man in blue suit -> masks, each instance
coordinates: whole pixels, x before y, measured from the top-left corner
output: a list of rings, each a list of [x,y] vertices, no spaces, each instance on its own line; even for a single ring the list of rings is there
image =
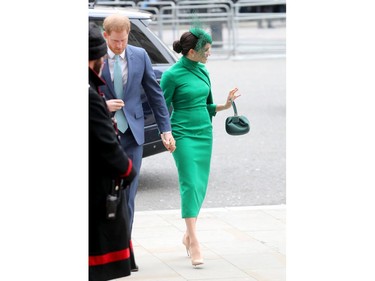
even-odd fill
[[[106,84],[101,89],[107,100],[107,105],[110,111],[115,113],[115,118],[117,121],[121,143],[126,153],[131,159],[136,170],[137,175],[131,184],[129,188],[125,189],[130,222],[130,237],[131,234],[134,216],[134,205],[138,184],[143,152],[144,136],[144,115],[141,98],[142,88],[144,90],[158,126],[164,146],[172,153],[175,148],[175,141],[172,136],[168,109],[166,105],[163,93],[158,83],[150,60],[146,51],[142,48],[128,45],[128,38],[131,26],[129,19],[125,16],[118,14],[114,14],[109,16],[104,20],[103,25],[104,30],[103,34],[108,46],[107,56],[102,73],[102,77]],[[132,265],[132,271],[138,271],[138,267],[134,262]]]

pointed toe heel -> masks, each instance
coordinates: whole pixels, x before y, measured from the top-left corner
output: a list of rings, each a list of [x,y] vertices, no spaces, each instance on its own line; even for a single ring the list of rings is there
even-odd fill
[[[203,265],[204,264],[203,259],[199,259],[193,260],[192,258],[192,265],[195,267],[201,265]]]
[[[195,267],[199,265],[200,265],[204,264],[203,259],[201,254],[200,249],[198,245],[195,245],[195,247],[190,247],[189,249],[192,265]]]
[[[189,257],[190,257],[190,253],[189,246],[190,242],[188,241],[189,239],[186,235],[186,233],[183,237],[183,238],[182,242],[186,249],[187,255]]]

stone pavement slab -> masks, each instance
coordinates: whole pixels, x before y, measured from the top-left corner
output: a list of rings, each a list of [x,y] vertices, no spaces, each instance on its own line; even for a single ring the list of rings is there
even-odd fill
[[[133,230],[133,243],[136,260],[140,270],[127,277],[115,280],[164,281],[185,281],[189,280],[200,281],[216,280],[221,281],[286,281],[286,261],[285,240],[286,208],[284,204],[276,206],[259,206],[218,208],[202,209],[197,224],[197,229],[205,264],[201,266],[193,267],[182,242],[182,238],[185,230],[185,224],[178,210],[146,211],[136,212]]]

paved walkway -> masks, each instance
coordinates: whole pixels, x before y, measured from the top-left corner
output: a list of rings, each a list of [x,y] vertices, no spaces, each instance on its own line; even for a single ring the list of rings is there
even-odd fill
[[[130,277],[121,278],[115,280],[170,281],[183,281],[187,280],[206,281],[286,281],[285,230],[285,215],[286,209],[285,205],[273,206],[233,207],[201,210],[198,222],[197,228],[205,263],[201,266],[194,268],[186,254],[182,239],[185,227],[184,222],[180,217],[180,210],[158,211],[146,211],[136,212],[133,233],[133,243],[137,262],[141,271],[133,273]]]

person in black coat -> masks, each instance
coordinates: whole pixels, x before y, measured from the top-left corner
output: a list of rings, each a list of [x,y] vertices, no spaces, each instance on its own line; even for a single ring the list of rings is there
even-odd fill
[[[131,161],[126,154],[119,143],[114,122],[108,109],[104,97],[98,92],[99,86],[106,84],[99,76],[102,68],[107,49],[106,43],[97,24],[89,23],[89,30],[89,280],[96,281],[106,280],[128,276],[131,272],[132,249],[130,242],[129,219],[121,201],[125,200],[126,193],[120,191],[128,186],[136,174]]]

